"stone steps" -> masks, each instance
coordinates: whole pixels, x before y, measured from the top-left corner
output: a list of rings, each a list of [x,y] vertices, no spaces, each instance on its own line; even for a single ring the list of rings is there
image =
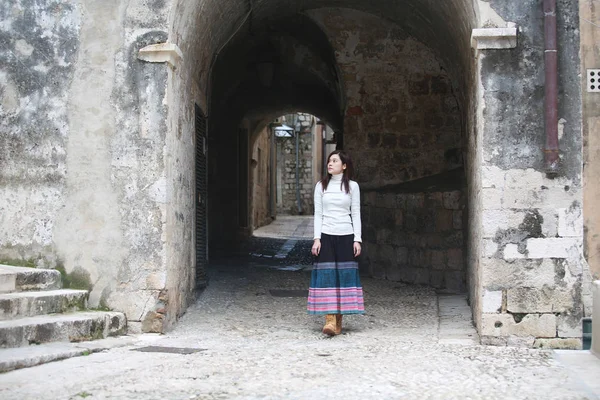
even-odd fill
[[[60,271],[49,269],[43,269],[9,266],[0,264],[0,294],[25,291],[48,290],[62,289],[62,281]]]
[[[132,345],[135,343],[136,339],[130,336],[121,336],[85,342],[69,343],[71,342],[55,342],[33,346],[14,348],[0,349],[0,373],[18,369],[25,368],[79,356],[85,356],[95,353],[115,348]]]
[[[0,348],[11,348],[27,346],[33,344],[63,341],[68,342],[78,342],[97,339],[126,334],[126,319],[124,314],[116,312],[93,312],[87,311],[68,314],[56,314],[21,318],[0,322]]]
[[[57,360],[83,354],[91,349],[100,349],[97,345],[70,348],[69,344],[108,338],[126,334],[127,324],[125,314],[116,312],[86,311],[89,291],[83,290],[62,289],[62,280],[60,272],[56,270],[19,267],[0,265],[0,353],[4,356],[10,356],[10,362],[0,364],[0,370],[5,371]],[[29,346],[33,344],[42,346]]]
[[[82,290],[62,289],[58,290],[29,292],[17,292],[4,294],[0,294],[0,321],[10,320],[18,318],[30,317],[47,314],[64,313],[84,310],[87,306],[88,291]]]

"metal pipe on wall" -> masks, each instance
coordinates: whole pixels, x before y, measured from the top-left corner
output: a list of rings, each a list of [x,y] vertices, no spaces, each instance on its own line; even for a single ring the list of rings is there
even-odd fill
[[[545,171],[547,176],[552,177],[558,176],[559,168],[558,123],[558,63],[557,40],[556,0],[544,0],[543,4],[545,39],[545,125],[546,141],[544,150],[545,158]]]
[[[326,126],[323,124],[321,127],[322,146],[321,151],[322,167],[320,173],[320,177],[324,177],[327,172],[327,152],[326,148],[327,144],[327,135]]]

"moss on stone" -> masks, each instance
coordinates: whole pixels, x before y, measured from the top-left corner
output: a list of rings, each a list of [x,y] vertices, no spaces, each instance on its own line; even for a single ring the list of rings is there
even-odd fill
[[[106,305],[107,304],[101,302],[97,307],[88,307],[88,310],[95,311],[106,311],[104,312],[112,311],[112,309]]]
[[[86,290],[91,291],[93,287],[91,281],[89,272],[86,271],[80,268],[76,268],[71,274],[69,274],[71,288],[74,289]]]
[[[92,321],[92,325],[90,328],[90,334],[91,340],[95,340],[102,339],[106,336],[104,336],[105,327],[105,323],[98,321]]]
[[[67,273],[63,265],[58,265],[55,269],[61,273],[63,288],[75,289],[91,291],[93,287],[91,281],[89,272],[86,271],[80,268],[76,268],[72,273]]]
[[[85,300],[83,300],[79,297],[70,297],[65,299],[65,304],[64,309],[67,310],[71,311],[73,310],[82,311],[86,310],[85,304]]]
[[[67,274],[65,269],[63,265],[61,264],[62,265],[57,265],[55,269],[60,272],[61,276],[62,284],[63,288],[67,288],[66,289],[70,288],[70,279],[68,274]]]
[[[5,265],[22,267],[33,268],[37,268],[36,263],[34,259],[20,259],[6,258],[2,258],[4,259],[0,259],[0,264]]]

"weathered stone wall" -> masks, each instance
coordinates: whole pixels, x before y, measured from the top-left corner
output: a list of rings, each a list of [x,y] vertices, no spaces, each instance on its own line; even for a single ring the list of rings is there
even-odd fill
[[[373,276],[395,281],[428,285],[437,288],[460,293],[466,290],[465,244],[463,239],[465,200],[465,193],[461,191],[452,191],[446,192],[434,191],[410,193],[378,192],[363,192],[361,208],[363,221],[367,227],[364,231],[363,245],[365,253],[361,264],[369,265],[369,273]]]
[[[253,229],[266,225],[272,222],[270,210],[270,195],[271,191],[270,178],[270,162],[271,158],[270,145],[270,131],[269,127],[265,127],[258,136],[253,148],[251,166],[253,195],[252,199]]]
[[[347,9],[317,10],[311,14],[321,24],[332,40],[340,70],[344,77],[347,108],[344,124],[344,148],[350,152],[354,160],[356,180],[364,187],[374,188],[413,180],[462,166],[462,145],[460,117],[457,100],[453,93],[452,84],[444,66],[433,50],[409,35],[398,26],[371,15]],[[369,25],[372,29],[364,30]]]
[[[67,182],[67,148],[70,131],[68,102],[70,97],[69,87],[74,77],[80,46],[81,24],[81,9],[77,3],[66,4],[58,9],[54,1],[39,1],[33,11],[31,1],[3,1],[0,5],[0,38],[2,45],[0,68],[0,130],[0,261],[4,263],[17,264],[28,262],[39,266],[52,267],[65,264],[55,245],[55,225],[63,205]]]
[[[10,50],[0,72],[3,82],[1,147],[8,150],[2,156],[2,228],[0,258],[11,258],[14,263],[32,259],[38,266],[59,267],[90,291],[90,305],[107,307],[125,312],[133,329],[141,329],[141,321],[146,321],[146,330],[161,330],[166,314],[183,306],[169,297],[167,287],[167,265],[179,266],[180,255],[188,269],[190,256],[178,248],[170,234],[179,216],[173,213],[167,216],[167,209],[172,197],[179,198],[177,190],[173,191],[174,170],[164,156],[168,145],[166,96],[168,69],[165,64],[148,64],[137,59],[138,50],[147,45],[166,41],[169,3],[159,2],[149,5],[141,1],[84,1],[70,2],[13,0],[0,5],[4,43]]]
[[[450,193],[460,194],[461,202],[456,204],[456,209],[445,208],[443,192],[426,193],[422,190],[409,194],[404,189],[401,195],[389,187],[443,173],[462,166],[463,141],[461,135],[461,117],[453,86],[446,69],[435,52],[395,25],[371,15],[356,11],[335,9],[315,11],[311,14],[321,24],[331,37],[345,85],[347,108],[344,124],[344,148],[350,152],[355,164],[355,177],[364,193],[362,200],[364,253],[360,267],[377,277],[407,282],[427,284],[456,291],[464,291],[466,287],[463,210],[466,214],[463,187],[459,185],[446,189]],[[377,27],[364,31],[363,26]]]
[[[194,134],[193,107],[196,102],[208,115],[229,115],[228,102],[207,102],[215,60],[233,43],[243,50],[253,39],[234,41],[235,34],[246,35],[266,20],[327,4],[310,0],[295,8],[278,1],[251,11],[247,3],[228,1],[104,1],[8,0],[0,4],[0,37],[4,50],[0,67],[0,258],[5,261],[61,268],[91,290],[90,305],[103,305],[126,312],[134,329],[163,330],[181,313],[192,297],[194,257]],[[578,342],[581,316],[590,314],[590,272],[583,258],[581,103],[577,1],[558,0],[561,173],[557,179],[549,180],[543,175],[543,15],[539,0],[474,2],[481,26],[505,26],[509,20],[519,27],[518,47],[511,50],[483,50],[476,54],[479,77],[476,96],[465,84],[472,55],[468,48],[471,0],[379,2],[348,1],[343,4],[372,12],[324,9],[305,12],[330,36],[338,65],[330,65],[327,45],[319,47],[322,63],[311,72],[310,57],[303,57],[300,63],[286,63],[286,70],[275,77],[299,82],[309,89],[296,97],[296,86],[283,91],[266,90],[265,103],[244,74],[251,70],[241,62],[221,77],[252,94],[240,99],[257,99],[255,113],[287,112],[309,106],[320,107],[336,122],[336,109],[344,109],[344,145],[357,161],[357,179],[364,190],[392,190],[388,187],[462,166],[463,145],[469,142],[467,161],[469,220],[468,281],[476,323],[485,343],[557,346]],[[220,154],[212,159],[224,186],[212,194],[213,205],[222,199],[231,217],[215,228],[233,237],[240,201],[234,176],[241,170],[224,156],[237,152],[239,122],[222,117],[216,131]],[[176,67],[139,61],[136,54],[140,47],[168,40],[180,46],[185,61]],[[365,223],[367,245],[386,245],[384,229]],[[374,205],[365,203],[367,219],[382,212],[376,198]],[[586,133],[594,128],[593,112],[586,115]],[[309,43],[326,42],[314,31]],[[293,43],[287,56],[294,60]]]
[[[479,53],[481,87],[479,137],[482,142],[481,193],[482,234],[479,284],[481,288],[481,319],[476,318],[483,343],[547,346],[577,346],[581,337],[581,317],[588,313],[589,283],[585,281],[589,272],[582,256],[583,234],[582,210],[581,149],[579,62],[579,38],[577,30],[564,28],[578,26],[578,3],[565,0],[558,0],[559,52],[559,100],[561,171],[557,179],[548,179],[543,172],[543,148],[545,140],[543,116],[544,77],[543,14],[541,2],[533,0],[507,2],[491,0],[488,5],[505,21],[519,25],[518,48],[506,50],[484,50]]]
[[[280,177],[280,199],[282,200],[277,202],[277,213],[285,215],[296,215],[300,214],[297,203],[296,184],[296,138],[276,138],[276,144],[280,150],[278,153],[277,166]],[[298,170],[299,176],[299,184],[302,213],[304,215],[311,215],[314,211],[313,196],[314,186],[312,175],[312,131],[300,131],[299,144]]]
[[[196,82],[180,64],[175,69],[161,63],[162,68],[168,71],[166,103],[169,105],[167,118],[168,134],[166,138],[166,149],[169,155],[166,159],[167,211],[164,216],[165,230],[164,238],[166,250],[166,290],[165,297],[167,302],[160,301],[153,304],[153,312],[147,313],[147,322],[162,322],[162,331],[168,330],[194,299],[194,293],[196,286],[196,256],[195,252],[196,230],[195,200],[197,195],[196,190],[195,161],[197,142],[196,138],[195,105],[199,107],[202,114],[206,115],[206,99],[200,91]]]
[[[465,170],[468,183],[467,187],[468,219],[467,238],[466,242],[467,252],[466,262],[467,266],[467,282],[469,297],[469,302],[472,310],[475,327],[480,327],[482,310],[481,280],[482,270],[481,262],[482,244],[482,191],[481,176],[482,142],[481,136],[483,131],[483,108],[479,106],[483,101],[483,92],[476,76],[475,87],[472,91],[473,98],[470,104],[469,122],[467,131],[468,139],[467,156],[465,160]]]

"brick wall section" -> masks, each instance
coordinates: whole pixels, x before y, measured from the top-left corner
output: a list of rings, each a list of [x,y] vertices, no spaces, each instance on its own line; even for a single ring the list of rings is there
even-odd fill
[[[436,288],[445,289],[455,292],[464,292],[466,288],[466,276],[463,226],[465,203],[465,194],[462,190],[442,192],[396,193],[368,192],[363,194],[361,207],[362,217],[367,228],[363,232],[363,240],[365,255],[361,263],[373,276],[401,282],[431,285]]]

